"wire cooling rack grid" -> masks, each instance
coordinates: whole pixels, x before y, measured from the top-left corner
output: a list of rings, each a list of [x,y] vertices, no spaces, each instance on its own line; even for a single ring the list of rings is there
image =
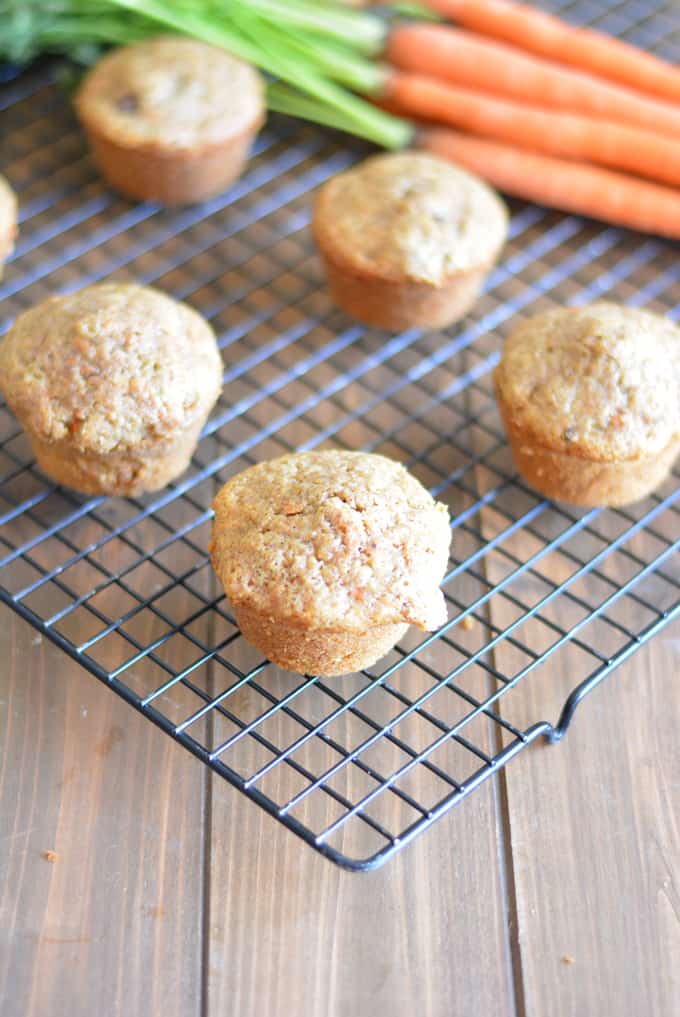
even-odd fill
[[[243,178],[227,195],[179,212],[126,203],[105,189],[92,165],[80,134],[49,65],[7,82],[0,95],[3,168],[21,199],[21,238],[0,287],[0,328],[5,332],[16,313],[45,297],[109,277],[153,283],[200,309],[216,327],[225,362],[225,389],[188,474],[163,492],[136,500],[84,498],[50,485],[35,468],[26,440],[4,406],[0,408],[0,597],[82,665],[320,852],[349,868],[370,868],[384,861],[537,737],[561,738],[579,699],[679,611],[677,475],[651,498],[627,509],[581,512],[548,504],[526,488],[513,471],[492,395],[490,374],[511,321],[553,305],[607,297],[680,315],[679,265],[675,246],[515,202],[510,241],[482,299],[461,325],[440,333],[388,335],[356,326],[333,308],[324,289],[308,234],[310,191],[363,153],[361,145],[273,117]],[[211,499],[228,476],[257,461],[294,449],[320,446],[376,450],[402,460],[450,508],[454,521],[452,556],[444,586],[451,620],[432,637],[413,632],[375,669],[336,680],[296,676],[269,665],[242,640],[207,563]],[[647,1],[605,5],[600,0],[563,8],[575,22],[591,22],[677,59],[680,49],[680,17],[670,9]],[[554,725],[533,715],[523,691],[557,671],[569,675],[573,690]]]

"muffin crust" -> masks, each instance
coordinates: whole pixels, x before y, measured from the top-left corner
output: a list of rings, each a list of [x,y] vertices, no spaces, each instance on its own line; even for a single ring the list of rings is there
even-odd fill
[[[484,183],[447,162],[423,153],[407,152],[375,156],[330,180],[319,192],[312,225],[336,301],[352,315],[369,323],[389,328],[444,325],[461,316],[475,300],[489,270],[496,259],[506,236],[507,215],[501,200]]]
[[[506,227],[506,212],[500,200],[487,186],[466,172],[444,161],[423,153],[407,152],[371,157],[360,165],[336,176],[325,186],[320,202],[324,218],[333,223],[328,226],[338,258],[353,261],[358,268],[389,278],[413,280],[438,285],[454,272],[466,271],[491,261],[489,243],[500,244]]]
[[[31,437],[41,467],[56,480],[85,492],[130,494],[157,488],[186,468],[199,432],[221,389],[222,364],[212,331],[202,317],[190,308],[149,287],[111,283],[92,286],[67,296],[53,297],[20,315],[0,346],[0,385],[9,405]]]
[[[162,36],[113,50],[102,59],[86,77],[75,98],[77,112],[88,133],[95,157],[107,179],[119,190],[135,198],[162,200],[169,205],[200,200],[227,187],[240,173],[252,140],[264,119],[264,95],[262,78],[254,68],[213,45],[182,37]]]
[[[274,661],[292,669],[333,675],[369,665],[391,647],[410,623],[426,631],[440,626],[446,619],[444,600],[438,585],[447,565],[450,536],[447,511],[399,464],[376,454],[327,451],[295,454],[254,466],[230,480],[216,498],[211,558],[246,636]]]
[[[586,307],[554,310],[523,323],[507,340],[495,377],[496,394],[519,471],[547,496],[583,505],[624,504],[648,493],[666,476],[680,448],[680,329],[667,319],[646,311],[600,302]]]

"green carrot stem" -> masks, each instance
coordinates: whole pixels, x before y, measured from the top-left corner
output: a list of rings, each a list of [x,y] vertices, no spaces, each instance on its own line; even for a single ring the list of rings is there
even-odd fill
[[[349,10],[325,4],[309,3],[304,0],[248,0],[244,4],[249,10],[263,15],[269,20],[279,24],[283,23],[296,28],[303,28],[322,35],[328,35],[342,42],[351,41],[352,46],[367,54],[376,54],[384,48],[388,28],[384,20],[366,12]]]
[[[275,113],[284,113],[288,116],[295,117],[338,130],[342,130],[349,134],[357,134],[356,126],[352,118],[315,99],[312,99],[281,81],[271,81],[267,86],[266,93],[267,107]]]
[[[237,16],[238,27],[248,35],[255,44],[280,58],[296,61],[299,70],[304,66],[365,95],[382,94],[389,75],[386,67],[371,59],[358,55],[346,46],[329,39],[293,31],[287,26],[283,26],[246,12],[246,5]]]
[[[165,26],[209,43],[213,43],[229,50],[232,54],[261,67],[261,55],[257,48],[237,33],[232,31],[222,23],[217,24],[209,18],[196,16],[189,7],[177,9],[159,0],[108,0],[112,5],[141,14]]]
[[[285,45],[291,52],[298,53],[308,62],[335,81],[364,95],[377,95],[382,93],[390,73],[384,65],[357,55],[346,47],[321,37],[305,36],[297,36],[285,29],[279,29],[280,34],[285,36]]]
[[[438,22],[446,20],[435,11],[414,0],[396,0],[396,2],[392,2],[390,6],[394,13],[415,19]]]
[[[143,39],[149,34],[149,27],[122,18],[121,20],[83,17],[57,21],[52,25],[49,21],[40,29],[40,42],[46,47],[76,44],[83,42],[106,44],[122,44]]]
[[[362,137],[374,141],[374,134],[358,129],[356,122],[352,117],[322,102],[312,98],[280,82],[271,82],[267,88],[267,103],[269,108],[274,111],[316,123]],[[415,129],[404,121],[405,128],[402,135],[402,143],[391,147],[404,147],[411,142]]]
[[[352,133],[353,125],[351,119],[337,110],[294,90],[280,82],[270,82],[267,87],[267,105],[270,110],[287,115],[306,120],[348,133]]]
[[[314,67],[309,65],[303,60],[291,56],[288,47],[288,36],[283,36],[267,22],[241,22],[241,27],[253,37],[262,48],[263,58],[262,65],[285,81],[337,111],[346,118],[346,122],[354,125],[351,132],[370,139],[377,144],[387,148],[400,148],[408,144],[412,131],[408,122],[383,111],[319,75]]]

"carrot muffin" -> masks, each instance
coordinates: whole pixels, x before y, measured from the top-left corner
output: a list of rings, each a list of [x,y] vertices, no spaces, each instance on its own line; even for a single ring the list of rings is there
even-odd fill
[[[0,346],[0,391],[30,437],[39,466],[55,481],[85,493],[135,495],[160,488],[186,470],[204,423],[222,388],[222,363],[212,330],[196,311],[147,286],[112,284],[92,285],[72,295],[53,297],[20,315]]]
[[[96,162],[111,185],[126,196],[143,200],[155,200],[171,205],[200,201],[225,189],[240,175],[255,135],[264,121],[264,94],[262,78],[254,68],[217,47],[184,37],[162,36],[113,50],[97,63],[84,80],[75,98],[76,110],[86,130]]]
[[[370,666],[393,646],[411,623],[426,631],[439,627],[446,619],[445,601],[438,585],[446,569],[450,539],[448,513],[402,465],[378,455],[355,452],[323,451],[293,454],[254,466],[232,478],[217,495],[211,547],[212,564],[224,587],[244,637],[280,666],[304,673],[339,675]]]
[[[0,279],[2,275],[4,263],[13,250],[17,227],[17,204],[16,195],[4,177],[0,175]]]
[[[517,328],[505,344],[502,359],[495,373],[496,394],[517,469],[531,485],[550,498],[583,506],[618,506],[641,499],[665,479],[680,449],[680,329],[667,319],[647,311],[600,302],[585,307],[559,309],[534,317]]]
[[[312,228],[324,264],[333,298],[348,314],[368,324],[395,331],[411,327],[443,327],[462,317],[476,300],[487,275],[496,260],[507,236],[507,211],[498,196],[480,180],[445,161],[425,153],[407,152],[377,155],[329,180],[321,189],[315,205]]]

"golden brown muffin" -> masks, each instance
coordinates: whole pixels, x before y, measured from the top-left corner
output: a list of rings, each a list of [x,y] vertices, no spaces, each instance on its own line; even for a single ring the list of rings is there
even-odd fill
[[[55,481],[85,493],[135,495],[160,488],[186,470],[205,421],[222,388],[222,362],[211,327],[196,311],[147,286],[112,284],[93,285],[71,295],[53,297],[20,315],[0,346],[0,390],[30,437],[39,466]]]
[[[96,162],[110,185],[128,197],[174,205],[201,201],[227,188],[241,173],[253,140],[264,120],[264,95],[262,78],[254,68],[217,47],[188,38],[163,36],[112,50],[88,73],[75,97],[76,110],[86,130]]]
[[[507,341],[495,377],[496,394],[517,469],[531,485],[550,498],[583,506],[618,506],[641,499],[665,479],[680,449],[680,329],[667,319],[646,311],[600,302],[585,307],[556,309],[520,324]]]
[[[370,666],[393,646],[411,623],[426,631],[436,628],[446,621],[445,601],[438,585],[446,569],[450,539],[448,513],[401,464],[378,455],[355,452],[324,451],[293,454],[254,466],[232,478],[221,490],[214,503],[215,516],[210,555],[245,638],[282,667],[304,673],[339,675]]]
[[[324,264],[333,299],[351,316],[370,325],[392,330],[414,327],[443,327],[462,317],[475,301],[503,245],[507,230],[507,211],[497,195],[479,179],[445,161],[423,153],[405,152],[377,155],[328,181],[321,189],[315,205],[312,227]]]
[[[0,175],[0,278],[2,278],[4,263],[12,252],[17,231],[17,200],[14,192],[4,177]]]

